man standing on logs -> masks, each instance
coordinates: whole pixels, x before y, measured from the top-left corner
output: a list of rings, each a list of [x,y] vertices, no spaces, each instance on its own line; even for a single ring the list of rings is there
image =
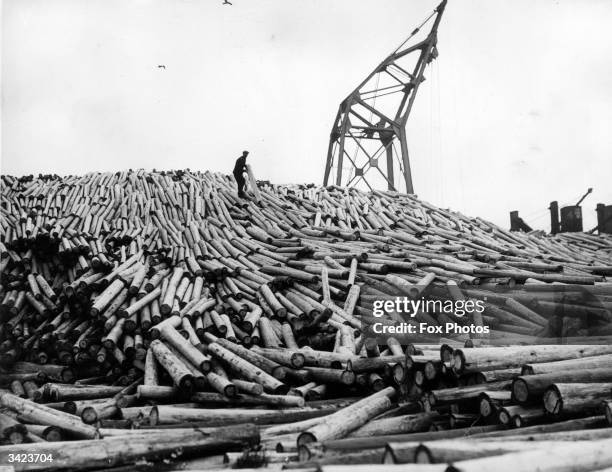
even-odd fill
[[[243,173],[247,171],[246,166],[246,159],[248,155],[248,151],[243,151],[242,155],[236,160],[235,165],[233,170],[233,174],[238,186],[238,196],[241,198],[245,198],[246,196],[244,192],[245,180]]]

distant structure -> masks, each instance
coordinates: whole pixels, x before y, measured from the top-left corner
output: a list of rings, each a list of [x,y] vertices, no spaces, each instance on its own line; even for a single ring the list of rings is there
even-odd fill
[[[561,208],[560,213],[561,218],[559,220],[559,206],[557,201],[551,202],[549,208],[551,216],[551,233],[556,234],[560,232],[583,232],[583,221],[581,204],[588,195],[592,193],[593,188],[589,188],[585,194],[581,197],[575,205],[568,205]]]
[[[591,194],[593,189],[589,187],[585,194],[579,199],[575,205],[566,205],[560,208],[557,200],[550,202],[548,209],[550,213],[551,229],[549,233],[554,234],[570,232],[583,232],[583,217],[581,205],[587,196]],[[606,205],[602,203],[596,204],[597,226],[587,231],[587,233],[593,233],[597,231],[600,234],[612,234],[612,205]],[[528,232],[533,230],[519,215],[519,211],[510,211],[510,230]]]
[[[424,73],[428,64],[438,56],[437,45],[437,31],[447,2],[444,0],[410,35],[401,45],[381,62],[356,89],[351,92],[341,103],[331,131],[323,184],[328,185],[333,174],[333,183],[340,186],[356,186],[363,182],[369,189],[384,186],[389,190],[414,192],[406,135],[406,125],[420,84],[425,80]],[[430,31],[425,35],[422,29],[431,23]],[[396,182],[396,173],[402,174],[403,178]],[[386,165],[380,165],[381,158],[386,161]]]
[[[529,232],[533,230],[519,215],[519,211],[510,211],[510,220],[511,224],[510,227],[510,231],[518,231]]]
[[[612,205],[606,205],[599,202],[596,207],[598,224],[598,225],[590,231],[593,232],[597,230],[600,234],[605,233],[612,234]]]

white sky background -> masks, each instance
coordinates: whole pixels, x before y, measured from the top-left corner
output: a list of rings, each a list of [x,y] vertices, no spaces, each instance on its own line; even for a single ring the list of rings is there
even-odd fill
[[[4,0],[2,24],[2,172],[8,174],[51,173],[68,174],[136,168],[220,170],[228,173],[242,150],[247,148],[257,177],[277,183],[322,183],[329,134],[339,103],[438,3],[430,0],[234,0],[231,7],[217,0]],[[586,230],[596,225],[595,204],[612,202],[612,1],[601,0],[450,0],[439,31],[439,58],[427,72],[408,125],[412,167],[416,193],[427,201],[509,226],[508,211],[516,209],[534,227],[549,230],[548,203],[556,198],[560,204],[575,203],[589,186],[595,189],[583,205]]]

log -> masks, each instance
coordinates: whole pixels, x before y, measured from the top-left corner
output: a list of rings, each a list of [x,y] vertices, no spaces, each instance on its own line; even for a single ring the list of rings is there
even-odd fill
[[[213,409],[180,407],[168,405],[157,405],[158,423],[162,425],[181,424],[191,421],[199,426],[207,427],[227,425],[235,425],[243,423],[264,424],[272,424],[295,421],[325,415],[327,411],[308,407],[276,409],[217,408]]]
[[[518,405],[510,405],[500,408],[498,415],[498,419],[500,423],[508,426],[520,428],[542,421],[545,417],[545,411],[541,406],[528,408]]]
[[[211,367],[210,357],[204,354],[186,339],[182,337],[176,329],[170,325],[164,325],[160,330],[160,335],[162,339],[170,344],[188,360],[203,372],[207,372],[210,371]]]
[[[172,378],[175,383],[184,391],[190,393],[193,388],[193,376],[189,368],[159,340],[154,340],[151,344],[151,349],[152,349],[156,359]]]
[[[403,434],[428,431],[434,420],[441,416],[435,412],[426,412],[372,420],[361,427],[350,433],[350,437],[360,437],[377,436]]]
[[[539,449],[516,452],[484,458],[455,462],[448,470],[454,472],[471,472],[496,470],[501,470],[511,464],[514,471],[532,471],[535,467],[542,472],[567,470],[582,471],[601,469],[612,465],[612,449],[610,449],[611,440],[598,440],[600,441],[554,444]]]
[[[606,383],[555,383],[547,388],[543,396],[544,410],[551,415],[569,415],[579,413],[600,412],[602,405],[602,401],[612,399],[612,382]]]
[[[612,355],[601,355],[599,356],[586,357],[577,359],[570,359],[561,361],[537,363],[538,364],[526,364],[522,366],[522,375],[531,375],[538,374],[553,373],[557,371],[608,368],[612,368]]]
[[[16,412],[27,421],[37,424],[42,424],[50,426],[55,426],[61,429],[69,432],[75,436],[80,438],[95,439],[100,437],[98,430],[94,427],[82,423],[80,418],[76,416],[61,412],[16,396],[10,393],[0,390],[0,405],[10,409]]]
[[[450,463],[488,457],[493,457],[515,452],[522,452],[530,450],[537,450],[549,447],[554,447],[557,443],[550,441],[542,441],[537,443],[531,444],[525,441],[521,441],[513,442],[509,441],[488,443],[478,442],[478,443],[454,440],[456,441],[443,441],[420,444],[415,447],[411,458],[414,462],[423,464],[434,463]],[[407,455],[412,451],[404,451],[400,444],[391,450],[392,457],[397,458],[393,463],[401,463],[408,458]]]
[[[29,431],[25,426],[11,417],[0,412],[0,436],[2,440],[12,444],[20,444],[24,442]]]
[[[557,382],[574,383],[589,383],[612,382],[612,370],[604,368],[598,369],[557,371],[553,373],[522,376],[515,379],[512,385],[512,392],[517,402],[525,404],[531,401],[539,401],[548,387]]]
[[[8,463],[8,454],[51,454],[53,458],[52,468],[63,469],[67,468],[81,470],[94,467],[101,468],[132,464],[144,459],[161,459],[188,453],[204,456],[228,450],[240,450],[246,445],[257,443],[259,439],[257,428],[244,426],[230,429],[219,428],[214,435],[204,435],[199,432],[179,432],[175,434],[165,430],[163,436],[157,435],[150,437],[134,437],[127,441],[122,437],[103,439],[96,441],[77,441],[5,446],[0,446],[0,463]],[[44,470],[49,468],[49,464],[41,462],[15,464],[17,470]]]
[[[453,430],[448,430],[418,433],[401,434],[359,438],[349,438],[326,441],[321,444],[327,449],[340,450],[350,450],[367,448],[384,447],[387,443],[392,442],[422,441],[472,436],[477,436],[480,434],[493,434],[506,428],[499,425],[489,425],[487,426],[474,426],[467,428],[460,428]],[[306,454],[309,449],[313,445],[304,445],[300,450]]]
[[[366,423],[370,419],[392,407],[390,398],[396,394],[395,389],[389,387],[363,399],[328,417],[325,422],[316,425],[310,428],[299,435],[297,441],[297,445],[300,446],[314,442],[318,442],[342,437]]]
[[[556,361],[581,358],[612,353],[612,346],[582,345],[543,345],[541,346],[521,346],[493,347],[468,350],[464,349],[457,349],[453,354],[453,370],[458,373],[502,369],[520,366],[524,364]]]
[[[220,360],[224,361],[231,369],[237,372],[246,379],[262,385],[264,389],[275,394],[284,394],[288,392],[289,387],[251,363],[239,357],[235,354],[224,347],[216,343],[208,344],[208,352]]]

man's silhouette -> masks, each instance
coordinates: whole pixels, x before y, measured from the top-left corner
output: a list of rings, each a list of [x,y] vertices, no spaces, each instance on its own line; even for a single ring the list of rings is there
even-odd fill
[[[248,151],[243,151],[242,155],[236,160],[235,165],[233,170],[233,174],[238,186],[238,195],[241,199],[247,197],[244,193],[245,179],[243,174],[246,170],[246,159],[248,155]]]

